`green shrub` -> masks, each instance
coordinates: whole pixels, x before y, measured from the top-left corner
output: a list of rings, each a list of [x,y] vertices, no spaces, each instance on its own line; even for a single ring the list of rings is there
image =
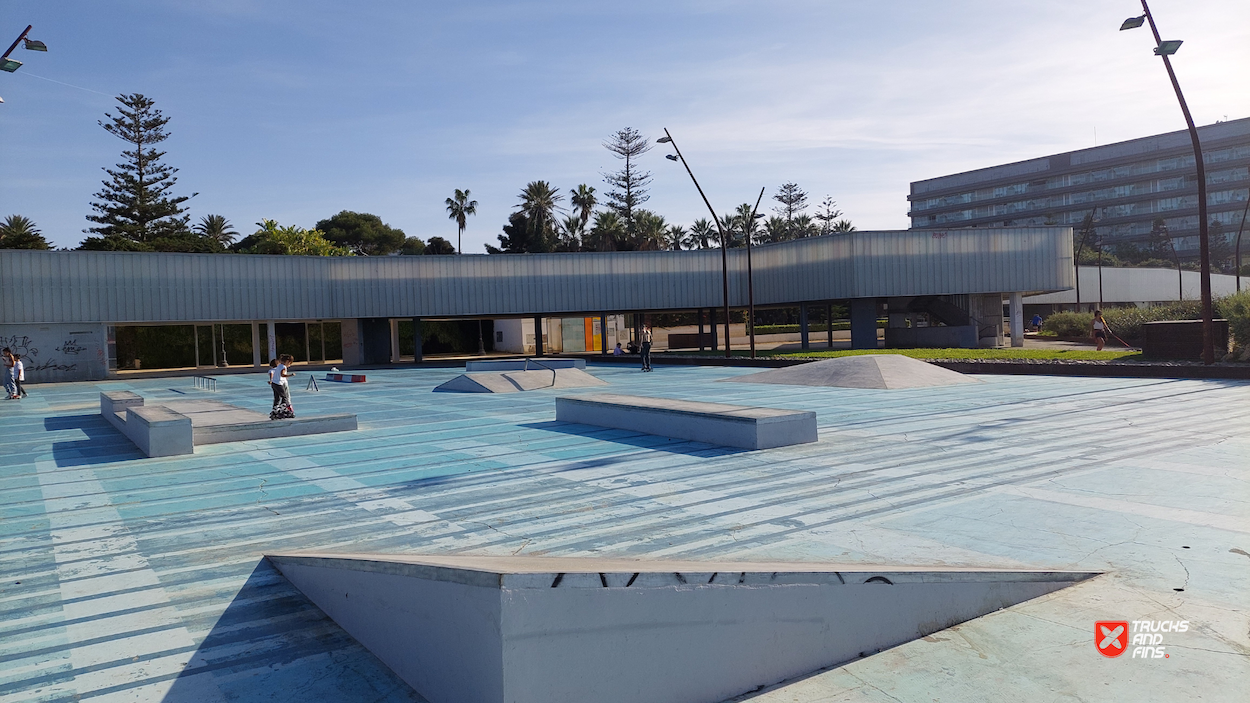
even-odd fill
[[[1236,348],[1243,350],[1250,347],[1250,290],[1244,290],[1238,293],[1216,300],[1217,315],[1229,321],[1229,330]]]
[[[1051,333],[1059,337],[1079,337],[1088,336],[1093,317],[1092,313],[1072,312],[1061,312],[1052,314],[1043,321],[1043,331]]]
[[[1142,325],[1148,322],[1171,320],[1189,320],[1201,318],[1201,304],[1197,301],[1185,301],[1143,308],[1132,307],[1104,309],[1104,317],[1113,332],[1121,338],[1140,340],[1142,336]]]

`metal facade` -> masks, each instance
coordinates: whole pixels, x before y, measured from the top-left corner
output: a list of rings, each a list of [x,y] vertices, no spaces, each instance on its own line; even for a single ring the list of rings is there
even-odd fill
[[[506,255],[362,257],[329,258],[285,256],[0,250],[0,323],[108,322],[116,323],[483,316],[682,310],[722,306],[720,250]],[[1071,228],[1031,228],[858,232],[755,247],[752,255],[757,306],[864,297],[1058,291],[1074,286]],[[729,251],[731,306],[747,305],[746,250]]]

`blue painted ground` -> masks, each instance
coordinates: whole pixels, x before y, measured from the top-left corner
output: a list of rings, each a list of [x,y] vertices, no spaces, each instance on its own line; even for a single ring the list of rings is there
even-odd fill
[[[0,701],[405,701],[422,700],[264,564],[263,553],[296,550],[735,558],[1070,568],[1108,571],[1109,575],[760,696],[769,700],[998,700],[1005,680],[1017,682],[1028,700],[1083,698],[1157,700],[1225,700],[1250,678],[1250,489],[1250,385],[1235,382],[983,376],[983,384],[899,391],[802,388],[715,382],[746,370],[660,367],[652,375],[614,366],[590,369],[612,386],[585,389],[817,411],[821,442],[754,453],[554,421],[553,392],[482,395],[430,393],[453,369],[370,371],[368,384],[321,383],[320,393],[304,392],[305,374],[295,380],[294,403],[298,413],[358,412],[358,432],[199,447],[192,457],[147,459],[97,414],[100,389],[130,389],[149,400],[208,397],[267,412],[271,397],[262,375],[220,377],[217,393],[194,390],[189,378],[32,387],[30,399],[0,405],[5,436],[0,457]],[[1092,649],[1094,619],[1190,618],[1192,631],[1172,639],[1167,661],[1102,660]]]

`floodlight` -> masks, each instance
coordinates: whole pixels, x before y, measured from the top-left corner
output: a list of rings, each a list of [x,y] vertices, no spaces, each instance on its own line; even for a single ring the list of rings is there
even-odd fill
[[[0,70],[12,73],[16,71],[19,67],[23,65],[22,62],[9,58],[4,58],[0,63]]]
[[[1142,26],[1145,22],[1147,16],[1143,15],[1141,16],[1129,18],[1125,20],[1120,28],[1121,31],[1138,28]]]
[[[47,47],[44,42],[37,40],[25,39],[24,48],[27,50],[47,52]]]
[[[1183,42],[1182,40],[1167,40],[1161,42],[1154,50],[1155,55],[1162,56],[1169,56],[1175,54]]]
[[[678,161],[678,157],[674,155],[670,154],[669,154],[665,156],[665,158],[672,161]]]
[[[4,102],[2,98],[0,98],[0,103],[3,103]]]
[[[756,219],[761,219],[765,217],[765,213],[758,213],[753,217]]]
[[[666,136],[658,139],[657,138],[657,143],[669,143],[672,141],[670,137]]]

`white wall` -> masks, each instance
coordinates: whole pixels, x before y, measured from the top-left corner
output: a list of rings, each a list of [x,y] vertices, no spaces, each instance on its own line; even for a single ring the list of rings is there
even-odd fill
[[[1126,268],[1102,267],[1102,301],[1108,303],[1139,303],[1178,301],[1178,291],[1182,286],[1185,300],[1200,300],[1200,274],[1195,271],[1181,271],[1183,286],[1178,284],[1178,275],[1176,269]],[[1080,298],[1083,305],[1099,303],[1099,269],[1095,266],[1080,266]],[[1049,294],[1028,296],[1024,297],[1024,304],[1075,304],[1077,300],[1076,289]],[[1211,274],[1212,295],[1217,297],[1235,293],[1235,276],[1222,274]],[[1242,287],[1250,287],[1250,278],[1244,278]]]
[[[0,324],[0,347],[10,347],[13,352],[22,356],[27,383],[101,380],[107,377],[107,343],[105,326],[98,324]]]

